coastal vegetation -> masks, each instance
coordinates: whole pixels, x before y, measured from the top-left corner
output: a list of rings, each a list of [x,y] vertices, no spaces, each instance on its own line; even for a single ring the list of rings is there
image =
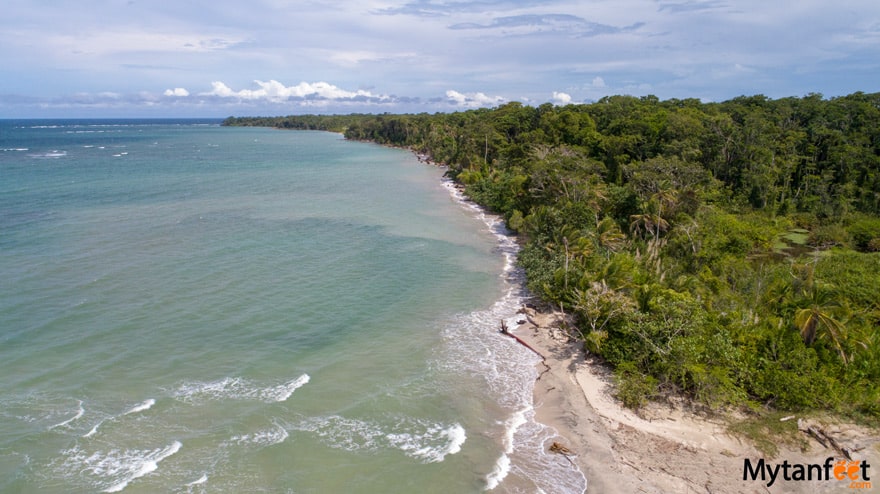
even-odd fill
[[[872,421],[880,421],[880,94],[857,93],[829,99],[817,94],[773,100],[763,96],[746,96],[719,103],[651,97],[611,96],[590,104],[528,107],[519,103],[447,114],[301,116],[227,119],[224,124],[339,131],[348,138],[404,147],[443,165],[473,200],[504,217],[509,228],[521,237],[520,265],[524,268],[529,289],[547,303],[573,316],[585,349],[606,359],[616,370],[620,398],[631,408],[668,393],[684,394],[707,406],[784,411],[828,411]]]

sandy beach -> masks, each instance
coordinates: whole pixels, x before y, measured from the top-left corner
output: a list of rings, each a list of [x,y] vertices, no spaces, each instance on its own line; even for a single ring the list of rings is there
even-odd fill
[[[528,311],[523,324],[510,331],[544,356],[546,365],[539,365],[540,376],[535,387],[535,402],[539,421],[554,427],[559,433],[558,444],[571,451],[569,457],[587,476],[589,493],[755,493],[876,492],[880,478],[869,488],[852,489],[848,480],[820,480],[784,481],[782,472],[769,488],[768,481],[743,479],[745,458],[755,463],[763,458],[769,463],[812,464],[821,463],[833,455],[836,461],[843,459],[839,453],[804,434],[790,445],[779,444],[779,453],[773,458],[767,457],[752,444],[727,432],[728,417],[710,416],[687,410],[687,405],[651,403],[637,413],[625,408],[615,399],[612,374],[606,366],[593,357],[586,356],[580,345],[566,335],[559,314]],[[840,442],[853,450],[853,457],[871,465],[868,474],[878,475],[880,462],[880,441],[876,431],[850,424],[826,424],[821,426]]]

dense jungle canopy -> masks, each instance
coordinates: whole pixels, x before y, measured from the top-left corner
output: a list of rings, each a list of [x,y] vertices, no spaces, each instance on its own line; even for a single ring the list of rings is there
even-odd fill
[[[349,138],[408,148],[446,166],[474,201],[503,216],[522,241],[519,263],[525,270],[529,289],[544,301],[575,316],[586,350],[603,357],[616,368],[620,399],[633,408],[664,393],[683,393],[710,407],[736,406],[760,410],[826,410],[876,421],[880,418],[880,94],[859,93],[828,99],[819,94],[773,100],[763,96],[746,96],[719,103],[649,97],[611,96],[590,104],[528,107],[516,102],[493,108],[441,114],[301,116],[227,119],[224,124],[339,131]]]

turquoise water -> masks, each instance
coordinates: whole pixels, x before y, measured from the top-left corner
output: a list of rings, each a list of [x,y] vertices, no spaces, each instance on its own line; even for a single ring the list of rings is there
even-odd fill
[[[522,299],[512,262],[516,249],[497,221],[465,202],[443,178],[441,169],[420,163],[405,151],[346,141],[337,134],[220,127],[213,121],[126,121],[0,121],[0,434],[0,492],[482,492],[582,492],[587,481],[569,463],[543,452],[554,431],[534,422],[531,392],[536,373],[534,356],[496,333],[501,318],[513,325]]]

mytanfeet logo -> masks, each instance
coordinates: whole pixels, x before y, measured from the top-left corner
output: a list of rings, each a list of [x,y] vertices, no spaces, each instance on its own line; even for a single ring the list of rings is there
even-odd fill
[[[823,464],[812,464],[790,463],[786,460],[779,464],[771,464],[760,458],[755,464],[748,458],[744,459],[743,474],[743,480],[762,481],[769,487],[780,481],[790,482],[795,481],[825,481],[846,483],[850,489],[870,489],[872,485],[869,474],[870,464],[865,460],[837,460],[833,457],[828,457]]]

